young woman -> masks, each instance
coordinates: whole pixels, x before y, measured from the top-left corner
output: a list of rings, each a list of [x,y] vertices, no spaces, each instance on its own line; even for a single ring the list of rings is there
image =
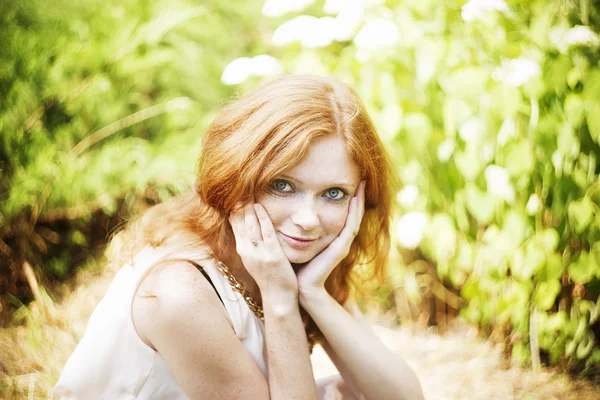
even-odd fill
[[[54,390],[55,396],[79,399],[315,399],[320,398],[423,399],[419,381],[410,367],[380,343],[357,313],[350,294],[360,290],[362,280],[382,275],[389,244],[389,222],[392,204],[392,171],[388,158],[360,99],[350,88],[333,79],[310,76],[283,76],[225,107],[205,133],[195,190],[153,207],[112,241],[113,262],[123,265],[90,319],[84,337],[68,361]],[[342,376],[336,379],[315,383],[309,356],[314,342],[321,343]]]

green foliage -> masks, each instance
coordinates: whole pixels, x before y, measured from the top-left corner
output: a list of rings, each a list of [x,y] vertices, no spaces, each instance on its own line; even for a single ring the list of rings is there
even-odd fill
[[[498,10],[483,10],[474,2],[394,1],[361,9],[362,16],[347,38],[309,47],[309,35],[297,34],[302,45],[291,44],[284,46],[279,57],[287,71],[318,72],[336,75],[352,85],[363,98],[395,160],[400,177],[410,190],[418,189],[418,196],[409,202],[398,196],[403,212],[422,213],[429,221],[418,249],[426,260],[434,263],[439,280],[459,290],[467,305],[461,312],[464,317],[486,329],[508,323],[512,328],[512,356],[517,362],[530,362],[530,319],[537,307],[539,347],[551,363],[563,363],[568,367],[598,365],[599,353],[594,347],[600,337],[597,321],[600,301],[600,225],[597,160],[600,153],[600,41],[596,27],[600,26],[600,11],[588,1],[550,3],[540,0],[529,2],[518,1],[494,2]],[[394,272],[395,282],[417,302],[421,302],[420,288],[411,269],[414,261],[404,273]],[[407,226],[397,231],[414,231],[419,238],[419,228]],[[403,239],[398,237],[398,246],[402,251]]]
[[[481,10],[474,1],[393,0],[372,6],[348,5],[343,11],[329,10],[337,19],[324,19],[321,28],[288,29],[285,38],[277,27],[294,16],[259,17],[260,2],[177,1],[54,2],[51,10],[38,0],[0,4],[0,37],[9,38],[0,49],[0,227],[6,238],[19,221],[76,214],[83,220],[99,209],[108,215],[116,213],[119,200],[153,187],[165,195],[185,189],[193,179],[192,170],[202,131],[215,108],[234,91],[218,82],[227,63],[235,58],[268,53],[280,60],[284,71],[335,75],[348,83],[359,92],[393,157],[404,185],[419,192],[409,200],[398,199],[403,212],[419,213],[427,223],[425,229],[406,227],[397,231],[415,232],[421,256],[435,264],[439,279],[458,290],[467,304],[461,311],[463,317],[485,328],[511,326],[512,356],[521,363],[530,361],[530,317],[535,314],[539,347],[550,363],[593,369],[600,361],[598,318],[600,311],[600,191],[598,158],[600,154],[600,66],[600,12],[591,1],[550,3],[544,0],[495,2],[497,10]],[[414,302],[421,302],[423,283],[417,279],[414,263],[394,275]],[[68,257],[60,252],[43,264],[57,276],[67,275]],[[88,242],[76,226],[63,240],[81,247]],[[322,0],[306,11],[323,18]],[[239,70],[240,83],[252,74]],[[255,86],[256,79],[242,84],[241,89]],[[396,237],[400,251],[405,243]]]
[[[223,67],[235,56],[262,47],[255,42],[259,5],[241,1],[224,3],[217,1],[196,2],[192,0],[162,1],[131,0],[119,1],[86,0],[77,2],[58,0],[50,4],[37,0],[0,2],[0,11],[0,182],[0,292],[8,291],[24,299],[24,282],[19,271],[24,260],[60,277],[68,276],[81,259],[77,253],[92,251],[95,245],[75,232],[95,215],[115,215],[122,199],[129,194],[143,196],[149,186],[156,187],[161,199],[190,187],[202,133],[214,112],[234,91],[220,82]]]

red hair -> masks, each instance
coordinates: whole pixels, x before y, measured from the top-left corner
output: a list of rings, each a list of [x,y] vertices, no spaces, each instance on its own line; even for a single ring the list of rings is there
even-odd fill
[[[349,253],[333,271],[326,282],[326,290],[342,305],[349,297],[351,288],[359,290],[364,279],[383,279],[390,242],[390,218],[392,210],[395,181],[390,161],[361,100],[353,90],[337,80],[318,76],[289,75],[275,79],[244,97],[225,106],[210,125],[203,139],[203,147],[199,158],[198,173],[195,189],[149,209],[130,230],[135,230],[138,238],[134,251],[148,244],[157,246],[175,237],[189,245],[208,245],[216,259],[223,260],[232,258],[225,252],[235,249],[233,234],[227,218],[237,203],[247,203],[285,170],[295,165],[302,160],[313,140],[324,135],[338,135],[344,140],[365,184],[366,209],[359,232],[352,245]],[[320,336],[316,324],[303,312],[309,334]]]

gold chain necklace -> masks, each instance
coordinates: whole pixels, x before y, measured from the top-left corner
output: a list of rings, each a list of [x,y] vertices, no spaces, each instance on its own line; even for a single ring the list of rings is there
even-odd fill
[[[219,261],[217,263],[217,268],[224,278],[225,277],[232,289],[239,293],[246,302],[251,311],[261,320],[264,322],[264,310],[253,298],[246,290],[244,285],[238,281],[236,277],[232,274],[227,266],[223,262]],[[312,332],[307,334],[309,353],[312,353],[312,350],[316,342],[316,335]]]
[[[264,313],[263,309],[253,298],[250,293],[246,291],[245,286],[238,281],[236,277],[232,274],[227,266],[222,262],[220,261],[216,264],[219,271],[227,280],[231,287],[243,297],[251,311],[260,319],[264,322]]]

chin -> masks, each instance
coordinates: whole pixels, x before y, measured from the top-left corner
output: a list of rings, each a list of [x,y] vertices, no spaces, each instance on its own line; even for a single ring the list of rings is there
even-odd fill
[[[284,251],[289,262],[294,265],[304,264],[308,262],[313,259],[315,255],[313,251],[304,251],[293,249],[285,249]]]

